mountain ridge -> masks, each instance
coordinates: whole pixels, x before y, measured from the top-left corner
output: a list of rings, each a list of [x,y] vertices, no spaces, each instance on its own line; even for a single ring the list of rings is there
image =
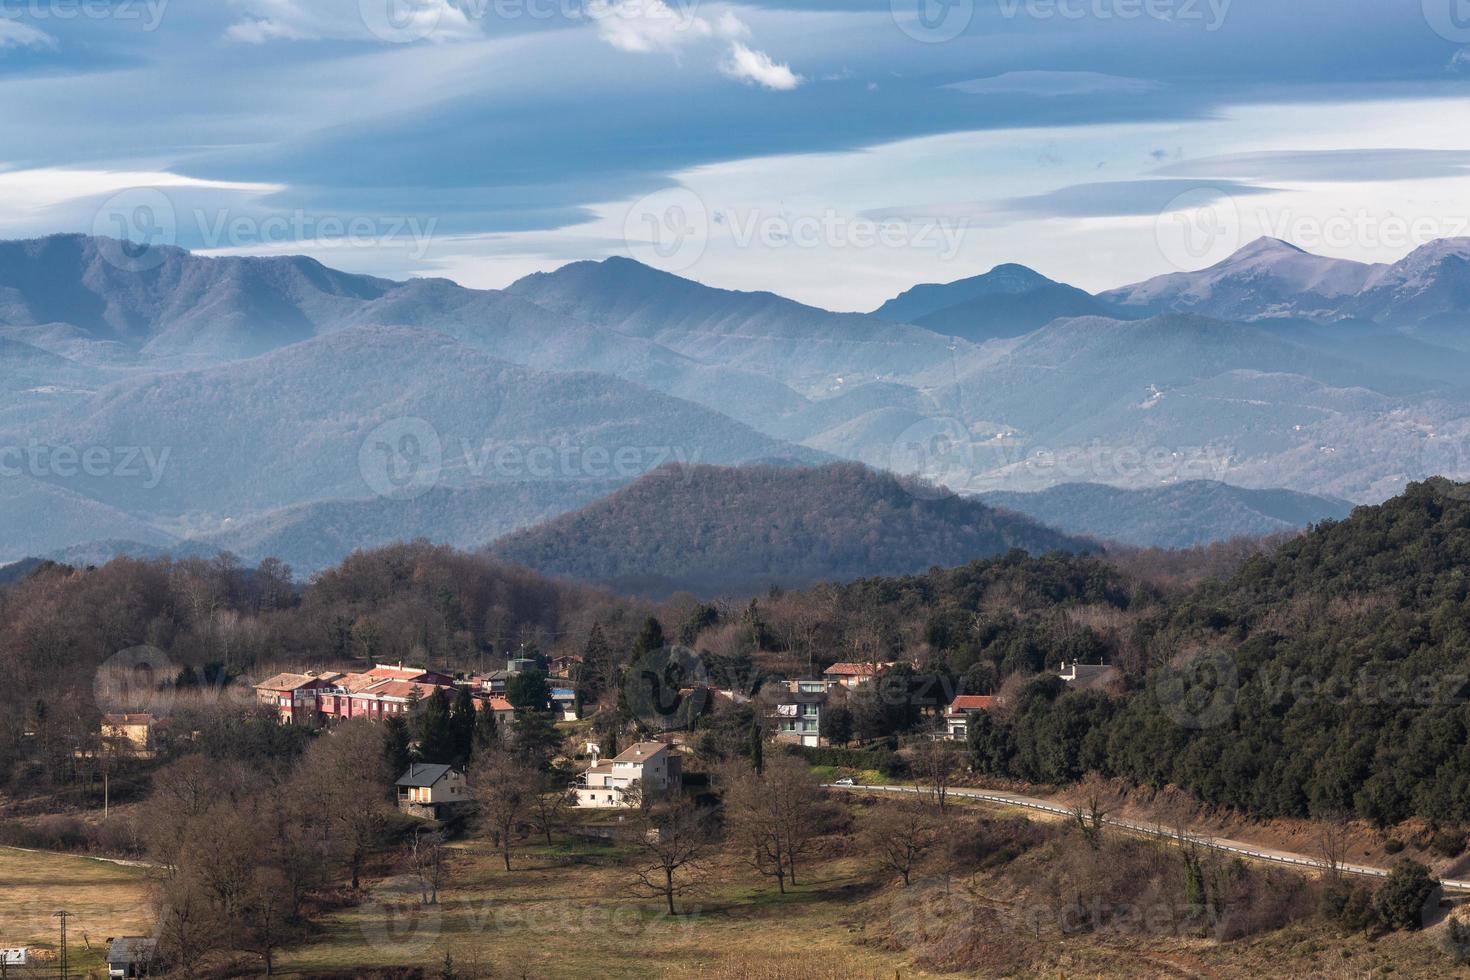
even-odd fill
[[[837,463],[817,468],[779,469],[768,467],[667,467],[589,506],[503,538],[491,545],[488,553],[546,574],[582,580],[640,594],[755,592],[768,588],[921,571],[935,565],[957,565],[1019,548],[1034,551],[1092,551],[1095,545],[927,485],[913,483],[854,463]]]

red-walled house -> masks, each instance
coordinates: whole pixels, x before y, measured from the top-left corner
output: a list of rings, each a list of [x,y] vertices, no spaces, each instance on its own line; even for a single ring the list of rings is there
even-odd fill
[[[282,672],[255,686],[258,705],[274,707],[282,724],[317,724],[321,719],[318,703],[318,693],[335,685],[343,675],[336,673],[318,674],[314,672],[300,673]]]

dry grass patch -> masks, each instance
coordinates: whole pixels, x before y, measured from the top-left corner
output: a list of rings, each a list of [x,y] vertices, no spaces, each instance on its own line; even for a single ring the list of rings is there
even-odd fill
[[[102,961],[107,937],[150,933],[152,926],[146,870],[122,866],[82,856],[24,851],[0,846],[0,947],[21,945],[55,947],[59,940],[58,922],[52,915],[61,908],[73,913],[68,925],[68,942],[72,965],[78,969]]]
[[[652,901],[630,895],[628,872],[614,863],[618,851],[605,845],[577,843],[517,850],[512,872],[505,872],[488,844],[472,842],[456,847],[452,877],[438,908],[420,906],[407,883],[390,878],[370,885],[368,901],[324,918],[318,939],[281,956],[283,975],[390,966],[438,967],[447,950],[458,963],[474,963],[498,977],[574,978],[721,977],[893,977],[898,970],[906,979],[927,976],[909,966],[909,957],[857,945],[861,907],[870,891],[862,866],[847,858],[814,863],[802,884],[783,896],[767,880],[755,878],[741,863],[725,857],[716,864],[705,892],[679,904],[683,914],[670,918]]]

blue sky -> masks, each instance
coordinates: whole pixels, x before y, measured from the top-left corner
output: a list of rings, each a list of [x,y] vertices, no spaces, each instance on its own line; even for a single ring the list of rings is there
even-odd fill
[[[1323,253],[1390,262],[1427,238],[1470,234],[1470,0],[803,0],[733,4],[685,0],[0,0],[0,236],[120,229],[212,252],[306,252],[340,267],[392,276],[439,275],[490,287],[575,259],[627,254],[718,286],[770,289],[836,309],[867,309],[916,281],[952,280],[1013,260],[1094,290],[1213,260],[1257,234],[1276,234]]]

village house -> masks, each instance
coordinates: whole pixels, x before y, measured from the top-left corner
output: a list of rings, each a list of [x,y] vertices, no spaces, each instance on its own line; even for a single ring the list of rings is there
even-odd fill
[[[398,807],[410,815],[439,820],[470,802],[471,798],[464,773],[447,765],[415,763],[395,782]]]
[[[877,663],[856,663],[845,662],[834,664],[822,673],[829,686],[840,686],[851,689],[873,679],[884,669],[893,666],[893,662]]]
[[[256,686],[258,704],[276,707],[281,723],[317,725],[357,718],[375,720],[410,713],[414,704],[441,691],[453,699],[463,685],[447,674],[427,669],[381,664],[365,672],[343,673],[281,673]],[[506,699],[475,683],[464,682],[471,686],[476,709],[495,711],[497,723],[510,724],[514,719],[515,709]]]
[[[493,711],[497,725],[504,731],[504,726],[512,724],[515,719],[516,710],[510,702],[503,697],[495,695],[482,695],[475,698],[477,710],[489,710]]]
[[[992,696],[958,695],[950,705],[945,716],[948,738],[955,740],[965,740],[968,736],[971,716],[977,712],[993,710],[997,700]]]
[[[821,717],[829,696],[828,685],[825,680],[794,680],[787,683],[783,689],[775,694],[772,718],[775,740],[811,747],[820,745]]]
[[[550,692],[551,696],[551,702],[554,716],[560,721],[577,721],[577,708],[575,691],[569,688],[552,688]]]
[[[572,654],[554,658],[550,662],[550,668],[551,676],[568,680],[573,679],[574,672],[580,667],[584,660],[583,656]]]
[[[107,714],[102,717],[100,728],[100,736],[120,748],[135,755],[148,755],[151,751],[152,747],[154,719],[152,715],[147,713],[122,713],[120,714]]]
[[[319,674],[315,672],[298,673],[283,672],[255,685],[258,704],[276,709],[281,724],[295,724],[316,725],[321,721],[317,695],[321,690],[332,687],[343,675],[337,673]]]
[[[635,802],[628,791],[636,785],[641,792],[674,793],[682,789],[682,762],[679,754],[664,742],[638,742],[611,760],[595,761],[583,774],[580,782],[573,786],[577,806],[605,808],[629,806]]]

